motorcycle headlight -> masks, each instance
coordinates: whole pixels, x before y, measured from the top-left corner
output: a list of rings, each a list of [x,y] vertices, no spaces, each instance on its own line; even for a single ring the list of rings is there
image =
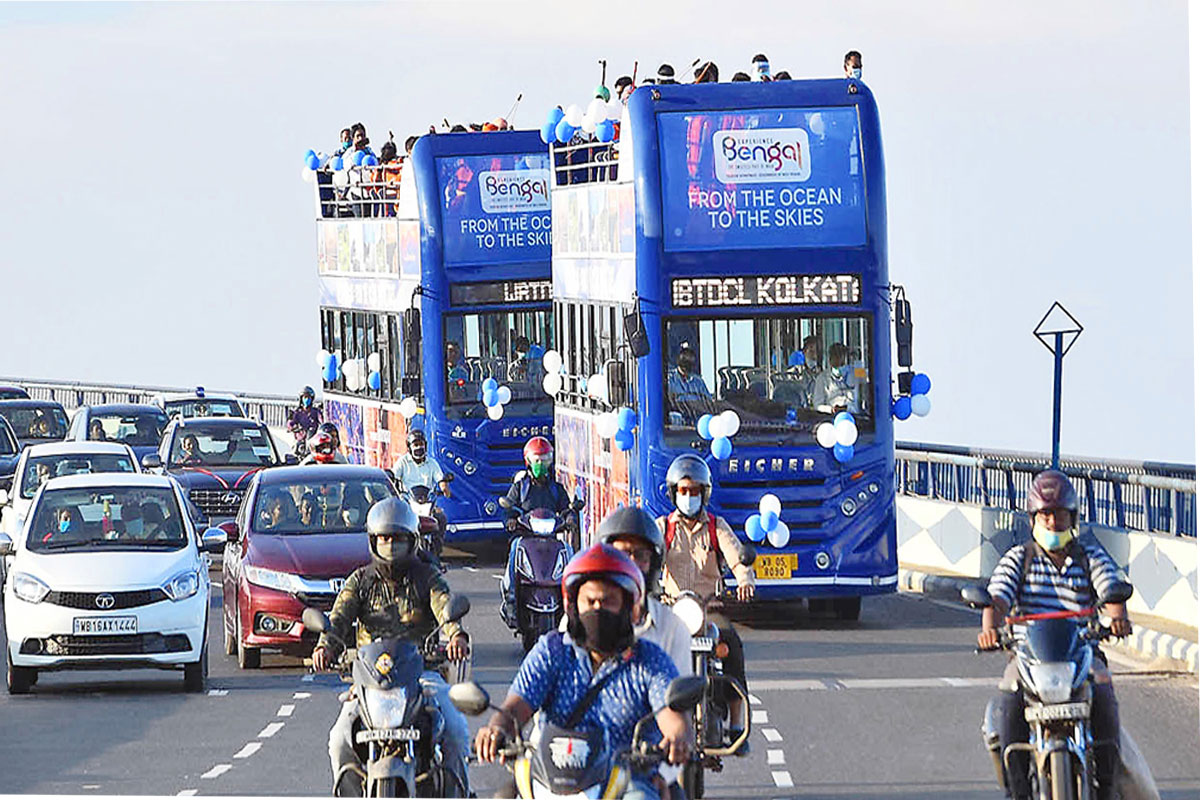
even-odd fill
[[[532,580],[534,579],[533,569],[529,558],[523,547],[517,546],[515,553],[515,567],[517,572]]]
[[[1064,703],[1070,701],[1074,680],[1074,664],[1067,662],[1056,663],[1030,664],[1029,669],[1030,679],[1039,698],[1046,703]]]
[[[303,588],[297,576],[291,574],[254,566],[247,566],[244,573],[248,582],[260,586],[285,592],[300,592]]]
[[[705,617],[704,609],[698,601],[693,598],[685,596],[677,599],[673,606],[673,610],[683,621],[692,636],[699,634],[704,627]]]
[[[195,571],[188,571],[179,574],[162,586],[163,590],[172,601],[181,601],[194,595],[200,590],[200,575]]]
[[[552,517],[531,517],[527,518],[531,529],[534,533],[541,535],[553,535],[558,521]]]
[[[366,686],[365,695],[367,712],[371,726],[375,728],[398,728],[404,726],[407,697],[406,689],[402,687],[387,690]]]
[[[13,587],[15,595],[26,602],[35,603],[40,603],[50,591],[49,587],[43,582],[29,574],[18,572],[12,576]]]

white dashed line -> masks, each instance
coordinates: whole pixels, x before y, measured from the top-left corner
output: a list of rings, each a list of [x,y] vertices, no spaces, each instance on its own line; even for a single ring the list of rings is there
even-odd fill
[[[200,776],[203,779],[213,779],[218,777],[233,768],[231,764],[219,764]]]
[[[470,566],[463,566],[464,570],[474,573],[479,571],[478,568]]]
[[[272,722],[265,727],[258,735],[258,738],[272,738],[278,731],[284,727],[285,723],[281,722]]]
[[[263,745],[259,742],[251,742],[246,744],[243,748],[234,755],[234,759],[244,759],[249,757],[256,753]]]
[[[753,705],[761,705],[761,701],[756,695],[750,694],[748,696],[749,702]]]
[[[795,785],[789,771],[772,771],[772,777],[776,786],[780,788],[792,787]]]
[[[767,761],[768,765],[775,766],[783,765],[785,763],[784,756],[784,751],[779,749],[767,749]]]
[[[82,790],[95,790],[100,788],[100,784],[88,784],[82,786]]]
[[[199,790],[193,789],[185,789],[178,792],[176,796],[185,797],[195,796]]]
[[[302,682],[311,682],[315,679],[315,675],[310,673],[303,676],[301,679]]]
[[[499,580],[503,580],[504,576],[499,574],[494,574],[491,576],[495,579]]]
[[[282,704],[278,710],[276,716],[283,717],[289,717],[293,714],[295,707],[293,704]]]
[[[311,693],[305,692],[297,692],[293,694],[293,699],[307,699],[311,697]]]
[[[211,689],[206,693],[211,697],[220,697],[225,696],[229,694],[229,690],[225,689]]]
[[[769,722],[766,710],[762,709],[752,709],[751,722],[755,725],[764,725]]]
[[[771,728],[762,728],[762,732],[767,741],[772,742],[782,742],[782,737],[778,730]]]

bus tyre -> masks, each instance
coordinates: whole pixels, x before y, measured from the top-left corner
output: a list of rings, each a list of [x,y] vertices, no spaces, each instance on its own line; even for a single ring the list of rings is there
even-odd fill
[[[862,598],[857,596],[840,598],[830,601],[837,619],[844,621],[857,621],[860,619]]]

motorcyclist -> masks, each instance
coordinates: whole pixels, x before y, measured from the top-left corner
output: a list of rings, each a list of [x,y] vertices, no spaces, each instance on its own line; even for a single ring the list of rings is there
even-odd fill
[[[322,410],[315,405],[315,392],[311,386],[304,386],[299,396],[298,407],[291,411],[287,424],[287,430],[293,434],[296,440],[298,450],[300,442],[307,442],[316,432],[322,421]]]
[[[634,637],[634,625],[641,621],[644,578],[637,566],[619,550],[599,542],[572,559],[563,574],[563,597],[568,623],[566,632],[551,632],[541,638],[522,663],[501,708],[478,733],[474,742],[480,760],[494,763],[506,737],[515,735],[513,723],[522,727],[536,711],[542,712],[544,722],[565,727],[573,714],[583,713],[575,729],[605,731],[610,752],[628,749],[637,720],[660,707],[655,717],[662,735],[660,746],[671,764],[681,764],[689,757],[691,732],[687,716],[663,706],[668,685],[678,672],[669,656],[655,643]],[[642,775],[633,775],[624,800],[646,800],[659,797],[659,790]],[[597,687],[591,702],[577,712],[592,687]]]
[[[340,450],[340,436],[337,426],[330,422],[324,422],[318,427],[317,431],[309,441],[309,453],[301,462],[301,464],[311,464],[315,463],[330,464],[344,464],[349,463],[347,458]]]
[[[439,623],[449,638],[446,656],[455,661],[468,657],[468,644],[465,632],[457,623],[446,624],[450,590],[444,578],[415,555],[419,520],[406,500],[390,497],[373,505],[366,520],[372,563],[356,570],[347,578],[330,614],[333,635],[323,633],[311,657],[316,670],[330,669],[352,636],[354,622],[358,622],[358,645],[380,638],[402,637],[419,646]],[[448,701],[448,684],[434,671],[422,675],[422,686],[435,690],[437,705],[447,724],[441,743],[447,768],[467,787],[467,766],[470,742],[466,718]],[[352,731],[358,715],[358,705],[352,697],[346,701],[329,735],[329,755],[335,781],[343,764],[361,763],[352,743]],[[354,796],[362,792],[353,772],[345,774],[334,788],[336,796]]]
[[[707,511],[712,489],[711,471],[703,459],[694,453],[679,455],[671,464],[666,475],[667,493],[676,509],[669,514],[658,518],[657,524],[665,539],[663,586],[667,596],[675,597],[685,591],[692,591],[704,598],[723,587],[721,559],[731,567],[737,582],[736,599],[747,603],[755,594],[754,571],[741,563],[739,541],[726,520]],[[745,665],[742,642],[731,622],[723,615],[710,609],[708,618],[717,625],[720,639],[729,647],[728,655],[723,659],[725,674],[746,690]],[[731,741],[740,737],[744,729],[744,704],[738,694],[731,690],[726,693],[730,721],[728,730]],[[748,738],[736,754],[743,755],[748,752]]]
[[[1056,469],[1039,472],[1028,490],[1026,504],[1031,519],[1033,540],[1009,549],[995,568],[987,587],[993,603],[984,610],[978,644],[981,649],[995,649],[999,642],[998,627],[1013,607],[1023,614],[1081,610],[1094,606],[1121,577],[1115,563],[1099,543],[1078,539],[1078,495],[1066,475]],[[1114,778],[1118,763],[1120,726],[1116,699],[1104,653],[1096,646],[1092,676],[1093,683],[1091,719],[1099,800],[1115,799]],[[1000,683],[1001,693],[994,699],[1000,709],[1000,752],[1014,742],[1028,742],[1029,729],[1018,684],[1017,661],[1010,659]],[[1027,751],[1013,750],[1007,777],[1009,796],[1021,800],[1031,797]],[[1120,638],[1132,633],[1125,602],[1104,604],[1102,612],[1112,618],[1111,631]]]
[[[409,492],[421,485],[432,492],[436,484],[444,496],[450,497],[449,484],[437,460],[428,456],[428,445],[424,431],[420,429],[411,429],[407,436],[407,452],[395,463],[394,472],[396,478]],[[443,511],[434,504],[431,510],[438,523],[438,530],[434,544],[434,555],[440,555],[444,541],[447,519]]]

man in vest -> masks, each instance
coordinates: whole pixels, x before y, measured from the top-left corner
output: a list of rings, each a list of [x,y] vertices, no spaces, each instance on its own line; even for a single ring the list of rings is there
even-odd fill
[[[712,488],[711,472],[703,459],[694,453],[687,453],[676,458],[669,467],[666,478],[667,491],[675,508],[669,515],[658,518],[657,523],[664,536],[665,550],[663,576],[663,587],[666,594],[673,597],[687,590],[704,597],[724,589],[720,558],[732,568],[737,582],[736,597],[739,602],[749,602],[755,594],[754,574],[751,568],[741,563],[739,542],[726,520],[706,511]],[[723,660],[726,674],[745,690],[746,686],[743,646],[739,636],[728,619],[710,610],[708,618],[718,626],[720,638],[729,648],[729,655]],[[730,723],[729,732],[731,740],[737,739],[744,729],[744,707],[740,697],[731,692],[727,697]],[[738,754],[748,752],[748,739]]]

